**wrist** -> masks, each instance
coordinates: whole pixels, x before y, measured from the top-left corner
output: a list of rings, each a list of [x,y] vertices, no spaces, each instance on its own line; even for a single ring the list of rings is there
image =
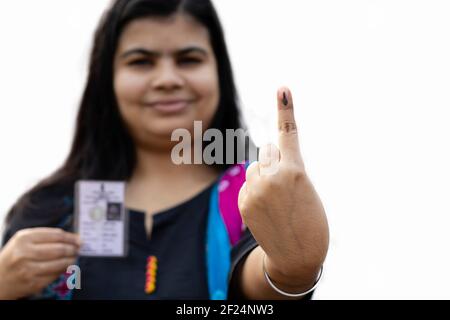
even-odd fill
[[[320,273],[322,265],[315,264],[313,265],[306,265],[298,263],[279,262],[266,255],[263,262],[264,264],[265,270],[272,281],[282,289],[294,292],[305,291],[311,289],[315,284]]]

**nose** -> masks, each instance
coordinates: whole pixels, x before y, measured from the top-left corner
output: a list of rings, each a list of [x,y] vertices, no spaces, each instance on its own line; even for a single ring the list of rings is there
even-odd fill
[[[158,67],[155,71],[155,76],[153,80],[153,85],[154,89],[167,91],[181,88],[184,84],[184,80],[182,76],[181,76],[177,67],[171,60],[165,60],[160,62]]]

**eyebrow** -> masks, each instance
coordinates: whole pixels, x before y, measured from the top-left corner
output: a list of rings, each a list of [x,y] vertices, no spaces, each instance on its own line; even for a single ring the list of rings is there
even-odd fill
[[[154,51],[142,48],[135,48],[127,51],[122,54],[121,53],[120,59],[124,59],[131,55],[138,54],[148,56],[157,57],[162,55],[162,53],[157,51]],[[207,56],[207,52],[205,49],[198,47],[192,46],[190,47],[184,48],[175,52],[176,55],[183,55],[195,52],[199,53],[203,55]]]

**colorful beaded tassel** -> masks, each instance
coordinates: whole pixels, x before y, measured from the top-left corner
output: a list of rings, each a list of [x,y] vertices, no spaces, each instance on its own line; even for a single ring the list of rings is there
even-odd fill
[[[156,288],[156,282],[157,264],[157,260],[156,256],[149,256],[147,260],[146,279],[145,291],[148,295],[154,292]]]

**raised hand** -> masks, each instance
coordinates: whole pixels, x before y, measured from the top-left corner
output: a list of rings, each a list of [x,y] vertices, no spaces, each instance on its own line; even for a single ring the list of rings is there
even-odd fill
[[[267,256],[266,263],[268,273],[272,275],[284,275],[291,279],[297,274],[308,272],[316,272],[324,262],[328,248],[329,236],[328,225],[325,212],[320,199],[306,173],[300,150],[297,125],[295,120],[292,94],[288,88],[280,88],[277,95],[278,107],[279,149],[272,144],[259,149],[259,160],[252,163],[247,169],[246,180],[240,191],[239,198],[239,207],[243,220]]]

